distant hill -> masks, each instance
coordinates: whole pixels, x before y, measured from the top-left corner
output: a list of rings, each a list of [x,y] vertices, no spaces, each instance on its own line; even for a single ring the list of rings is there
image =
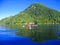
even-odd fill
[[[30,23],[31,22],[32,23],[37,22],[39,26],[41,22],[42,24],[47,23],[60,23],[60,12],[57,11],[53,9],[48,8],[45,6],[41,4],[37,3],[34,3],[32,4],[27,8],[23,11],[18,14],[14,15],[16,16],[11,16],[7,18],[2,19],[0,22],[1,24],[8,25],[11,27],[15,27],[13,28],[17,27],[17,28],[21,26],[25,23]]]
[[[46,40],[50,40],[54,39],[52,40],[56,39],[54,40],[58,39],[57,33],[56,35],[57,30],[55,26],[56,23],[60,23],[60,12],[57,11],[53,9],[48,8],[45,6],[41,4],[37,3],[34,3],[32,4],[27,8],[23,11],[18,14],[14,15],[16,16],[12,16],[2,19],[0,22],[0,24],[2,24],[6,26],[6,27],[13,28],[18,30],[20,31],[16,33],[17,35],[24,36],[28,37],[35,41],[42,41]],[[29,23],[27,24],[32,23],[38,24],[36,25],[38,26],[31,29],[23,28],[21,28],[25,26],[26,28],[26,23]],[[54,25],[51,25],[52,24],[54,23]],[[45,25],[46,24],[48,25]],[[31,25],[30,24],[30,26],[31,26]],[[49,24],[50,24],[50,25],[49,25]]]

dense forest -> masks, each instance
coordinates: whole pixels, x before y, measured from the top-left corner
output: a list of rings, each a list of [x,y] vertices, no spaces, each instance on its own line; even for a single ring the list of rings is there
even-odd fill
[[[20,30],[20,32],[16,34],[19,35],[26,36],[33,39],[33,40],[37,40],[41,41],[39,39],[43,40],[52,39],[57,39],[56,35],[55,34],[56,29],[52,28],[53,29],[49,28],[46,28],[42,29],[44,28],[40,26],[44,26],[45,28],[45,25],[49,25],[51,27],[52,24],[58,24],[60,23],[60,12],[57,11],[53,9],[48,8],[45,6],[41,4],[37,3],[34,3],[32,4],[27,8],[23,11],[18,14],[14,15],[16,16],[12,16],[2,19],[1,21],[0,19],[0,24],[6,25],[5,26],[10,28],[14,28],[18,30]],[[38,27],[36,28],[30,29],[28,30],[22,27],[24,25],[26,24],[24,23],[37,23]],[[53,26],[54,26],[55,25],[53,25]],[[32,30],[33,30],[33,31],[32,32]],[[45,38],[44,39],[44,37],[45,37]]]

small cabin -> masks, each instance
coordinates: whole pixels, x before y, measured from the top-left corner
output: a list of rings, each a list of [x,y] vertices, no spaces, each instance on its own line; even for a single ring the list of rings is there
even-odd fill
[[[27,29],[33,29],[37,27],[38,25],[34,23],[24,23],[26,24],[22,26],[25,27]]]

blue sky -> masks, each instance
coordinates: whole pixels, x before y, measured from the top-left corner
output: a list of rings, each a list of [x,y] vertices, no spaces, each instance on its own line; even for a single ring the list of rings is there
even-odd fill
[[[14,15],[22,11],[28,7],[30,5],[35,2],[41,3],[42,4],[50,8],[60,11],[60,0],[0,0],[0,19]]]

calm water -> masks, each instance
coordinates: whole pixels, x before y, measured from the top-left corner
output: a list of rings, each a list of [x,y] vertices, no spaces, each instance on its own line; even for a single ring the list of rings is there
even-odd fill
[[[19,32],[17,30],[13,29],[9,29],[3,26],[0,26],[0,45],[60,45],[60,40],[52,40],[41,42],[34,42],[28,38],[20,36],[16,36],[16,34],[14,33]],[[57,33],[60,34],[59,32]],[[59,28],[57,29],[59,30]]]

